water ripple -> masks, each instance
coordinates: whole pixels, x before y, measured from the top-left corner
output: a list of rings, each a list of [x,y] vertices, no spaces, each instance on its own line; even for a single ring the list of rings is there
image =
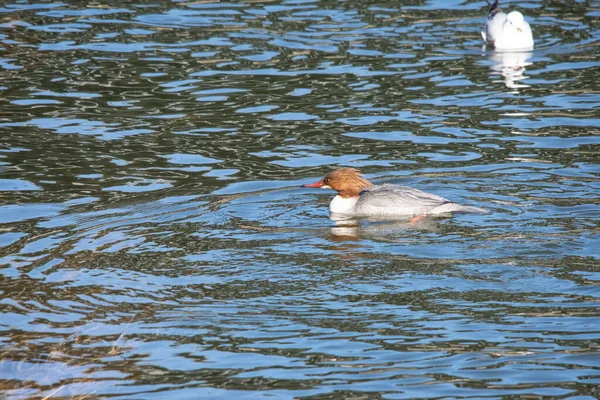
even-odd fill
[[[1,395],[11,398],[89,397],[148,398],[180,397],[307,398],[537,397],[598,397],[600,318],[598,167],[598,6],[592,2],[558,3],[543,0],[502,6],[521,9],[535,30],[535,51],[497,53],[483,47],[480,35],[487,7],[483,2],[439,1],[366,4],[354,1],[337,4],[311,0],[242,3],[164,2],[123,4],[7,3],[0,7],[0,128],[4,145],[0,152],[0,287]],[[419,221],[329,220],[327,206],[332,194],[298,188],[341,165],[361,168],[371,181],[405,184],[493,211],[487,215],[468,215]]]

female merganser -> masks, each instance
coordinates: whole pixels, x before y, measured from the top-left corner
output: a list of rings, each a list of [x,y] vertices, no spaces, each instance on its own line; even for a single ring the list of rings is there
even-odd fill
[[[490,6],[488,15],[485,26],[485,31],[481,32],[484,41],[491,46],[499,50],[516,50],[531,49],[534,47],[534,43],[530,26],[524,19],[524,17],[519,11],[513,11],[508,14],[503,13],[498,6],[498,0],[491,4],[486,0]]]
[[[316,183],[302,185],[303,188],[310,188],[333,189],[338,193],[330,203],[330,213],[339,214],[370,216],[408,216],[451,213],[455,212],[476,213],[488,213],[485,209],[475,207],[459,205],[439,196],[406,186],[391,184],[374,185],[362,176],[359,170],[352,168],[340,168],[329,173],[322,179]]]

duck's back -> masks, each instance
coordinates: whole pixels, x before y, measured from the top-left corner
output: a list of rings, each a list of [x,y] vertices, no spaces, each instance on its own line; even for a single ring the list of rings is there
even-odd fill
[[[407,215],[428,214],[438,207],[451,202],[445,198],[413,188],[405,186],[390,184],[376,185],[362,192],[355,206],[356,213],[366,215]]]

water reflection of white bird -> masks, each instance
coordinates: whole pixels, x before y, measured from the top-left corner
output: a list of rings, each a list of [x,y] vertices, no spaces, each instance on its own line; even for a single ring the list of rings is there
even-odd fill
[[[490,6],[488,15],[485,26],[485,30],[481,32],[484,42],[498,50],[525,50],[534,48],[534,42],[532,32],[529,24],[521,13],[517,11],[513,11],[507,14],[501,11],[498,5],[498,0],[496,0],[491,4],[486,0]]]
[[[528,87],[528,85],[518,82],[528,77],[525,76],[526,67],[533,64],[529,60],[533,56],[532,52],[495,52],[490,55],[490,59],[494,64],[490,66],[492,70],[499,73],[504,77],[505,85],[509,88],[515,89],[518,88]]]

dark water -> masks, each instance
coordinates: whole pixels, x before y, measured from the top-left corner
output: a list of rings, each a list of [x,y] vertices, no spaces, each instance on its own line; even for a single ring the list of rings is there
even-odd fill
[[[0,7],[0,246],[0,398],[170,398],[369,399],[538,396],[590,399],[600,396],[600,111],[600,4],[596,1],[546,1],[502,2],[508,8],[520,6],[533,26],[537,49],[531,53],[499,54],[483,49],[479,31],[487,8],[483,1],[250,1],[246,3],[158,2],[9,2]],[[328,219],[329,193],[297,188],[338,166],[359,167],[372,180],[407,184],[460,202],[490,209],[490,214],[425,220],[415,223],[368,221],[343,227]]]

